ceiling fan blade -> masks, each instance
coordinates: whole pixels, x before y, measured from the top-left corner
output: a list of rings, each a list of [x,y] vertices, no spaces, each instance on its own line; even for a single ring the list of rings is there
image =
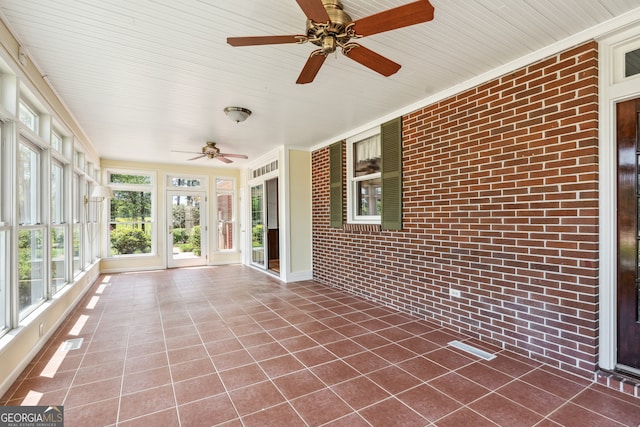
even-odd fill
[[[219,154],[215,156],[215,158],[225,163],[233,163],[232,160],[228,159],[222,155],[220,154]]]
[[[199,152],[193,151],[174,150],[169,150],[172,152],[181,153],[198,154],[199,154]]]
[[[343,51],[345,55],[357,62],[387,77],[397,72],[402,66],[381,55],[367,48],[356,43],[349,43]]]
[[[330,18],[321,0],[296,0],[298,4],[308,18],[312,21],[319,23],[326,23],[330,21]]]
[[[306,36],[296,35],[281,35],[277,36],[261,36],[239,37],[231,37],[227,38],[227,43],[235,47],[250,46],[263,45],[276,44],[299,43],[307,38]]]
[[[220,156],[232,158],[247,159],[248,159],[248,156],[240,154],[222,153],[217,154]]]
[[[186,160],[192,161],[190,160],[195,160],[206,156],[208,154],[202,154],[200,155]]]
[[[418,1],[385,11],[354,21],[354,30],[358,36],[366,36],[417,24],[432,20],[434,16],[434,8],[428,0],[418,0]]]
[[[326,58],[325,54],[319,53],[322,50],[317,50],[312,52],[298,78],[296,82],[298,84],[304,84],[311,83],[314,79],[319,71],[324,62]]]

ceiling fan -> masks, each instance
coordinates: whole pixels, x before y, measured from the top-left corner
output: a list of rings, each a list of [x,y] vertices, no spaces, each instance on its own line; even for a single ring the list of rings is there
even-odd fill
[[[216,142],[207,141],[205,146],[203,146],[200,153],[196,152],[188,151],[172,150],[172,152],[188,153],[197,154],[199,155],[187,160],[195,160],[203,157],[207,157],[210,159],[216,159],[221,161],[225,163],[230,163],[234,162],[229,158],[248,159],[247,155],[239,154],[225,153],[221,153],[219,148],[216,146]]]
[[[351,40],[429,21],[434,18],[434,9],[428,0],[420,0],[353,21],[344,10],[340,0],[295,0],[307,17],[306,35],[291,35],[240,37],[227,37],[228,44],[235,47],[275,44],[302,43],[310,42],[321,48],[312,52],[297,80],[296,84],[304,84],[312,82],[329,54],[341,48],[343,54],[361,64],[387,77],[397,72],[402,66]]]

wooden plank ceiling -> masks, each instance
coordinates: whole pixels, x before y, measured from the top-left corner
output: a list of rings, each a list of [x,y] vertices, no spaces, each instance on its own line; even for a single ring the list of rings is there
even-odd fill
[[[282,144],[307,148],[337,138],[389,114],[487,72],[626,14],[637,13],[638,0],[432,0],[436,18],[431,22],[363,38],[359,43],[402,65],[400,72],[385,78],[340,54],[330,55],[312,84],[294,84],[311,51],[317,47],[310,44],[230,47],[225,37],[291,34],[305,34],[305,16],[295,0],[183,0],[0,0],[0,14],[20,39],[28,53],[71,110],[102,158],[183,163],[192,155],[171,153],[171,149],[199,151],[206,140],[216,140],[222,151],[248,154],[250,159],[232,164],[239,167]],[[354,20],[411,2],[406,0],[343,0],[345,10]],[[250,108],[254,113],[245,123],[232,123],[222,112],[227,105]],[[190,164],[224,166],[204,158]]]

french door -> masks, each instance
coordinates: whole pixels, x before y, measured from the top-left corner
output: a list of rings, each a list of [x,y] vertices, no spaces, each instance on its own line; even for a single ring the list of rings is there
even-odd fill
[[[640,281],[639,277],[640,263],[640,151],[639,143],[640,99],[622,102],[617,105],[617,185],[617,230],[618,260],[617,275],[617,368],[640,375]]]
[[[266,269],[265,226],[264,228],[265,210],[265,197],[264,184],[260,184],[251,186],[251,263]]]
[[[168,234],[167,238],[168,268],[205,265],[207,261],[207,232],[206,195],[204,191],[185,190],[167,191],[167,202]]]

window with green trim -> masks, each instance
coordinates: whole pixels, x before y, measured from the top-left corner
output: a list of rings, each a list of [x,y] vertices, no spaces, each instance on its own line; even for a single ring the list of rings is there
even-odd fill
[[[400,117],[346,140],[346,156],[347,222],[355,224],[380,224],[383,230],[402,230],[402,122]],[[333,228],[341,226],[334,211],[338,208],[342,209],[341,202],[341,193],[334,198],[332,185],[342,183],[332,177],[331,214]],[[333,172],[337,166],[341,167],[341,148],[334,144],[331,152],[330,165],[333,176],[338,174]]]
[[[381,219],[382,204],[381,206],[382,194],[381,167],[382,163],[380,129],[376,128],[347,139],[347,217],[348,223],[356,223],[379,224]]]

